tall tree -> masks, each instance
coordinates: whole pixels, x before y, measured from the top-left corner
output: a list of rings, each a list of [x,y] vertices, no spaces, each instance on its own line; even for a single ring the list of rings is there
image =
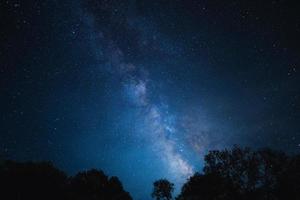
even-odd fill
[[[165,179],[161,179],[154,182],[153,185],[154,186],[153,191],[151,196],[157,200],[171,200],[172,198],[172,193],[174,189],[174,184]]]

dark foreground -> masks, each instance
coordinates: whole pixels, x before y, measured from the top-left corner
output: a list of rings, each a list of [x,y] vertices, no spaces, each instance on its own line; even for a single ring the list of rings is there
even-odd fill
[[[202,173],[197,173],[190,177],[183,186],[180,194],[174,199],[181,200],[286,200],[300,200],[300,155],[289,156],[281,152],[277,152],[269,149],[255,151],[245,148],[234,147],[233,149],[220,151],[210,151],[205,157],[205,165]],[[80,172],[74,176],[69,177],[63,172],[54,167],[50,162],[29,162],[23,163],[12,161],[2,161],[0,165],[0,199],[11,200],[72,200],[132,200],[130,194],[124,190],[122,184],[117,177],[109,177],[99,170],[94,169]],[[171,200],[174,185],[167,180],[162,179],[155,182],[152,195],[153,198],[159,200]]]

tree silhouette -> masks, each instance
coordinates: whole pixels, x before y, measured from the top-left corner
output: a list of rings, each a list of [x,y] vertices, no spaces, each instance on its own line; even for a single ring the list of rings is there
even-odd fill
[[[171,200],[172,198],[172,193],[174,189],[174,184],[165,179],[161,179],[154,182],[153,185],[154,186],[153,191],[151,196],[157,200]]]
[[[300,154],[289,159],[289,162],[287,163],[287,167],[286,169],[279,178],[279,184],[275,192],[277,192],[276,193],[280,200],[288,199],[289,200],[299,200],[300,198]]]
[[[110,178],[108,182],[108,190],[107,190],[109,194],[112,198],[112,199],[117,200],[131,200],[129,193],[124,191],[122,184],[118,178],[114,176]]]
[[[1,199],[30,199],[35,200],[40,199],[51,200],[56,199],[60,200],[65,199],[65,184],[67,177],[63,172],[55,168],[50,162],[46,162],[32,163],[34,162],[19,163],[11,161],[5,161],[0,167],[0,175],[1,195]]]
[[[76,176],[68,178],[65,173],[57,169],[49,162],[43,162],[35,163],[31,162],[25,163],[21,163],[10,161],[4,161],[0,166],[0,179],[1,193],[0,199],[13,200],[25,200],[29,199],[34,200],[38,200],[42,199],[47,200],[120,200],[130,200],[132,199],[129,193],[124,190],[121,183],[117,177],[112,177],[110,178],[101,171],[95,169],[79,172]]]
[[[257,151],[253,151],[248,148],[241,148],[236,146],[229,150],[227,149],[220,151],[210,151],[205,157],[204,175],[197,173],[189,179],[187,183],[182,188],[181,194],[177,198],[181,200],[206,199],[222,200],[229,199],[233,200],[235,199],[250,200],[254,199],[265,200],[278,200],[289,199],[293,200],[300,199],[300,160],[299,156],[290,157],[281,152],[274,151],[269,149],[262,149]]]
[[[70,195],[71,199],[80,200],[92,200],[96,199],[103,200],[101,199],[110,200],[131,200],[129,193],[125,192],[121,183],[117,177],[111,177],[110,179],[101,171],[94,169],[88,171],[80,172],[74,177],[70,177],[70,191],[71,191]]]
[[[82,200],[85,199],[97,199],[104,198],[104,193],[108,184],[108,177],[101,171],[95,170],[97,169],[92,169],[92,170],[80,172],[75,176],[70,178],[70,184],[69,186],[71,191],[70,195],[72,199]]]
[[[300,200],[300,155],[287,155],[281,152],[268,149],[263,149],[255,151],[248,148],[241,148],[236,146],[230,149],[211,151],[205,156],[205,162],[203,173],[195,173],[183,186],[176,200],[286,200]],[[49,200],[132,200],[130,194],[124,190],[121,181],[116,177],[109,177],[101,170],[93,169],[79,172],[75,176],[69,177],[63,172],[54,167],[50,162],[28,162],[0,161],[0,199],[11,200],[41,200],[39,199]],[[165,179],[161,179],[153,182],[153,187],[152,197],[157,200],[171,200],[174,188],[174,184]]]
[[[237,199],[234,190],[232,183],[227,180],[224,178],[216,174],[212,174],[206,175],[198,173],[196,173],[191,177],[190,177],[188,181],[183,185],[181,193],[177,198],[177,200],[196,200],[201,198],[201,200],[232,200]]]

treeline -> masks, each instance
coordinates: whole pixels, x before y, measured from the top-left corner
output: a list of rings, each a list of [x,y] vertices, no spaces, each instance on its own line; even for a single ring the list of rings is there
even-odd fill
[[[300,155],[289,156],[281,152],[265,149],[254,151],[248,148],[241,148],[236,146],[230,150],[214,151],[210,151],[205,157],[205,165],[202,173],[196,173],[191,177],[187,181],[183,186],[180,193],[175,199],[178,200],[300,200]],[[51,163],[44,162],[34,163],[30,162],[24,163],[20,163],[12,161],[5,161],[0,164],[0,185],[1,199],[12,200],[38,200],[36,199],[51,200],[132,200],[130,194],[124,190],[121,183],[117,177],[109,177],[99,170],[94,169],[80,172],[74,176],[69,177],[63,172],[54,167]],[[174,189],[174,184],[165,179],[154,181],[153,188],[152,197],[157,200],[169,200],[173,199],[172,193]]]
[[[300,200],[300,155],[293,156],[289,156],[281,152],[274,151],[270,149],[265,149],[254,151],[248,148],[241,148],[237,146],[229,150],[217,151],[210,151],[205,157],[205,165],[202,173],[197,173],[190,177],[183,186],[180,194],[174,199],[179,200]],[[174,185],[164,178],[154,183],[154,189],[152,195],[156,200],[168,200],[172,199],[172,193]]]
[[[7,200],[132,200],[130,194],[124,190],[121,183],[117,177],[109,177],[101,171],[94,169],[80,172],[74,176],[69,177],[63,172],[54,167],[51,163],[45,162],[30,162],[22,163],[11,161],[5,161],[0,164],[0,199]]]

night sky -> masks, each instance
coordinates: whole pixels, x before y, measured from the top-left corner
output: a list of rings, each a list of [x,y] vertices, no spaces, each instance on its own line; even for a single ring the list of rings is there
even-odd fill
[[[203,168],[203,157],[209,150],[229,148],[236,144],[253,148],[268,147],[290,153],[300,153],[300,6],[293,1],[273,0],[256,0],[252,1],[236,0],[164,0],[158,1],[110,0],[47,0],[25,1],[1,0],[0,8],[0,159],[29,160],[49,160],[72,176],[76,171],[94,168],[103,169],[106,174],[119,176],[125,188],[137,200],[150,199],[153,180],[165,177],[176,184],[178,190],[188,177]]]

